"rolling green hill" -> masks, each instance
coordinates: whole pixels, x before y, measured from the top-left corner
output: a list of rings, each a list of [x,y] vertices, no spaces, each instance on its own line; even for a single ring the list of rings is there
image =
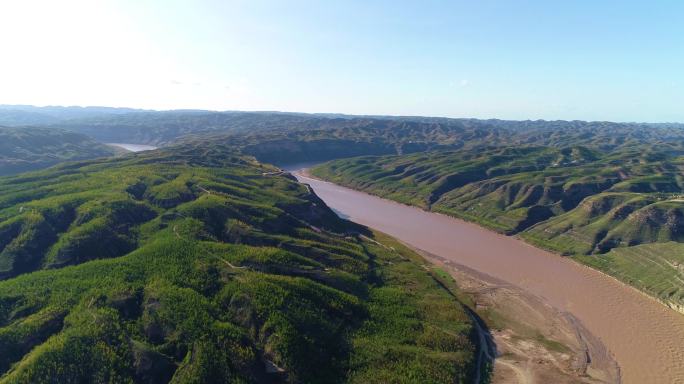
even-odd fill
[[[403,382],[468,383],[475,368],[476,339],[470,317],[460,302],[433,277],[420,257],[391,239],[340,219],[306,187],[289,176],[222,146],[205,144],[134,154],[116,158],[76,162],[0,180],[0,383],[109,382],[151,383],[266,382],[338,382],[371,383]]]
[[[509,147],[487,150],[443,151],[397,156],[370,156],[332,161],[314,168],[312,172],[315,176],[397,201],[468,220],[509,235],[516,234],[532,244],[566,255],[572,256],[630,283],[675,306],[684,305],[684,276],[676,258],[668,264],[658,260],[668,248],[656,244],[684,243],[684,162],[677,145],[660,145],[629,147],[606,152],[582,146],[565,147]],[[637,268],[638,253],[626,249],[645,250]],[[644,282],[653,281],[659,273],[663,280],[658,285]],[[660,274],[659,267],[669,269],[670,274]],[[642,272],[646,280],[639,281]]]
[[[0,176],[48,167],[63,161],[81,160],[100,157],[111,156],[120,152],[114,148],[102,144],[84,135],[52,128],[31,128],[27,127],[17,128],[0,127]]]

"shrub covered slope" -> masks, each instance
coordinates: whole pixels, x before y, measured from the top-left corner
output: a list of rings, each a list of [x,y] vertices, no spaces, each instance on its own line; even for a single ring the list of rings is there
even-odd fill
[[[303,185],[269,167],[219,146],[187,146],[109,159],[71,163],[40,172],[0,179],[0,326],[0,383],[96,382],[167,383],[251,382],[356,383],[421,382],[446,383],[467,382],[475,367],[474,329],[464,307],[423,268],[423,259],[391,239],[341,220]]]

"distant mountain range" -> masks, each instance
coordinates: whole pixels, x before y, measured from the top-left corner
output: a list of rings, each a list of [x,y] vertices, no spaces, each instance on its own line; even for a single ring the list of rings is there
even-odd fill
[[[5,126],[16,126],[33,125],[54,124],[65,120],[85,118],[90,118],[98,116],[102,117],[112,115],[140,112],[141,110],[129,108],[97,107],[97,106],[82,107],[72,106],[68,107],[60,106],[51,106],[39,107],[28,105],[0,105],[0,125]]]
[[[554,145],[570,140],[580,144],[590,142],[599,134],[609,139],[609,144],[614,146],[633,139],[654,141],[680,139],[684,130],[684,123],[623,123],[605,122],[528,120],[524,121],[408,116],[358,116],[339,114],[313,114],[278,112],[260,112],[185,110],[155,111],[126,108],[92,107],[38,107],[22,105],[0,105],[0,126],[50,126],[85,134],[102,142],[128,142],[142,144],[163,145],[194,136],[230,134],[250,135],[263,134],[267,136],[257,140],[277,138],[278,134],[288,139],[295,132],[298,140],[306,140],[315,136],[322,137],[327,130],[332,136],[359,141],[381,142],[393,146],[406,146],[407,150],[431,148],[437,145],[453,148],[477,145],[525,144]]]
[[[317,161],[364,155],[408,154],[432,150],[485,149],[506,146],[546,146],[555,147],[580,146],[605,151],[629,147],[642,144],[668,143],[676,149],[684,144],[684,125],[676,123],[659,124],[569,121],[523,121],[464,119],[429,117],[354,116],[338,114],[316,114],[269,112],[252,112],[187,110],[155,111],[124,108],[92,107],[38,107],[19,105],[2,105],[0,109],[0,125],[41,127],[78,133],[103,143],[110,142],[145,144],[161,146],[210,138],[215,141],[226,143],[242,153],[255,156],[261,161],[281,164],[305,161]],[[71,158],[86,158],[94,156],[90,151]],[[4,153],[0,152],[0,156],[18,158]],[[25,159],[20,160],[34,162],[35,158]],[[56,160],[65,160],[58,155]]]

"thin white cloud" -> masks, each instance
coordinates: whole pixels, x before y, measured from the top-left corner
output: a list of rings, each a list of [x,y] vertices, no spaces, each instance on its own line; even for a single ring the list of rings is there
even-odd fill
[[[469,79],[462,79],[460,80],[452,80],[449,84],[450,87],[465,87],[471,84]]]

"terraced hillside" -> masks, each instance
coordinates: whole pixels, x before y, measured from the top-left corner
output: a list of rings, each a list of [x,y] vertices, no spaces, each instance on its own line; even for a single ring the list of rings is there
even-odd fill
[[[676,246],[666,247],[658,244],[684,244],[684,180],[681,176],[684,164],[676,146],[664,145],[642,146],[604,152],[584,147],[510,147],[488,150],[432,152],[400,156],[360,157],[329,162],[313,169],[315,176],[401,202],[465,219],[506,234],[517,234],[530,243],[562,254],[575,256],[580,260],[622,279],[675,306],[684,305],[684,276],[678,256],[664,256]],[[663,268],[670,270],[666,275],[661,272]],[[631,253],[625,249],[634,249],[636,253]],[[669,261],[657,260],[664,257]]]
[[[337,218],[307,187],[267,166],[217,145],[199,147],[187,146],[108,159],[69,163],[49,170],[0,179],[0,374],[0,383],[105,382],[163,383],[236,382],[344,382],[367,383],[406,382],[465,383],[474,372],[476,347],[473,324],[461,303],[433,277],[420,257],[389,238]]]
[[[88,159],[100,157],[111,156],[117,153],[116,149],[97,142],[84,135],[52,128],[14,128],[0,127],[0,176],[13,174],[48,167],[62,161],[68,161]]]

